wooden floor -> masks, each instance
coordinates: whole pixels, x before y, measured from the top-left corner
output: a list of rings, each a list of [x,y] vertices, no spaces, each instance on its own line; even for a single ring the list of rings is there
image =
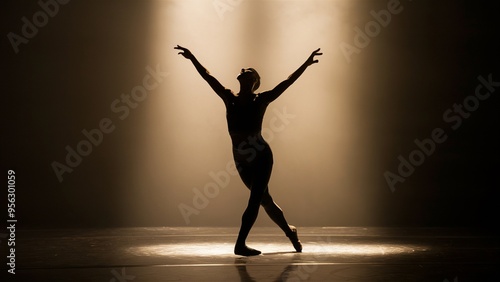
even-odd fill
[[[449,281],[500,281],[500,239],[495,234],[464,229],[390,228],[347,228],[333,227],[299,228],[299,236],[304,246],[303,253],[296,253],[286,237],[276,228],[253,228],[247,245],[262,251],[262,255],[249,258],[233,255],[233,246],[238,228],[183,228],[147,228],[64,230],[18,230],[16,236],[16,280],[0,280],[5,281],[107,281],[113,282],[134,281],[365,281]],[[7,273],[7,267],[3,264],[1,278]],[[2,241],[2,255],[7,247]]]

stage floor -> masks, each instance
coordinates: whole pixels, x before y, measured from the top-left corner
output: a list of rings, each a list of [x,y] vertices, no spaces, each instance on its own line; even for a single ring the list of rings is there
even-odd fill
[[[262,251],[262,255],[249,258],[233,255],[233,246],[238,228],[199,228],[189,227],[171,228],[154,228],[39,230],[18,230],[16,236],[16,279],[3,281],[105,281],[115,282],[132,281],[365,281],[434,281],[438,282],[469,281],[500,281],[500,239],[495,234],[464,229],[406,228],[298,227],[299,236],[303,244],[303,253],[296,253],[286,237],[276,228],[254,228],[249,236],[248,245]],[[2,250],[6,249],[6,243],[2,241]],[[2,277],[7,272],[4,264]]]

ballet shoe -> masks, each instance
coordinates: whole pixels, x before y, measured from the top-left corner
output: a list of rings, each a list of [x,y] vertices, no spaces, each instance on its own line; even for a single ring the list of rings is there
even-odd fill
[[[261,253],[261,252],[255,249],[250,248],[245,245],[241,245],[243,246],[235,246],[234,251],[234,252],[236,255],[247,256],[253,256],[260,255]]]
[[[295,226],[289,225],[292,231],[292,233],[291,234],[287,236],[290,240],[294,247],[297,252],[302,252],[302,246],[301,242],[298,238],[297,229]]]

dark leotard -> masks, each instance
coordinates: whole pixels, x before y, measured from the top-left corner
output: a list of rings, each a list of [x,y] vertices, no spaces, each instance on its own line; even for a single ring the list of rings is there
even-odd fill
[[[261,96],[257,95],[251,100],[246,101],[242,101],[242,98],[232,95],[225,101],[227,113],[226,114],[228,125],[228,129],[230,133],[244,133],[242,132],[253,133],[260,132],[261,130],[263,118],[269,102],[264,99]]]
[[[226,115],[229,133],[232,141],[234,159],[241,177],[246,186],[250,188],[257,186],[261,189],[266,189],[271,173],[273,162],[273,157],[271,149],[265,140],[263,139],[261,134],[262,124],[265,112],[270,102],[260,95],[256,95],[254,99],[249,99],[246,101],[239,97],[235,96],[232,93],[224,99],[227,111]]]

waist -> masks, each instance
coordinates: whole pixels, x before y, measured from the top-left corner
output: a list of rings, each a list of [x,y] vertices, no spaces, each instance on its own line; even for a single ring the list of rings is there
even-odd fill
[[[238,147],[246,145],[260,144],[267,145],[266,141],[262,138],[261,131],[230,131],[229,133],[234,147]]]

